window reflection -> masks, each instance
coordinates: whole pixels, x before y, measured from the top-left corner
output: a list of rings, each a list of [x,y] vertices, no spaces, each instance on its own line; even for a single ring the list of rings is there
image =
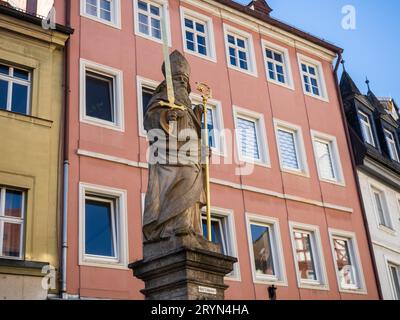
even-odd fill
[[[271,247],[270,228],[266,226],[254,225],[254,223],[251,227],[251,231],[252,241],[254,256],[254,261],[256,272],[257,274],[266,275],[275,275],[273,256]]]

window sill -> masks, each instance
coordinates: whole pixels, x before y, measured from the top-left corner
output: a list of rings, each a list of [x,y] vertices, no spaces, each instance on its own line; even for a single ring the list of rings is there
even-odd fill
[[[85,117],[79,122],[83,123],[108,129],[121,132],[124,132],[124,129],[122,125],[117,125],[110,122],[110,123],[105,122],[91,118]]]
[[[329,99],[325,97],[318,96],[307,92],[303,90],[304,94],[305,95],[310,97],[324,102],[329,103]]]
[[[364,289],[349,289],[341,288],[338,290],[342,293],[352,294],[367,295],[367,291]]]
[[[228,67],[231,69],[245,74],[258,78],[258,76],[257,72],[254,72],[242,69],[238,67],[234,66],[233,66],[229,63],[228,62]]]
[[[255,276],[253,276],[253,281],[255,284],[272,285],[284,287],[288,287],[288,286],[287,282],[280,280],[276,278],[263,278]]]
[[[50,128],[52,127],[53,121],[36,117],[29,115],[22,114],[0,109],[0,117],[2,117],[16,120],[20,121]]]
[[[39,277],[43,277],[42,268],[49,265],[49,263],[43,262],[38,262],[21,260],[17,260],[4,258],[0,258],[0,273],[6,274],[19,275],[34,276]]]
[[[284,173],[300,176],[306,178],[310,178],[310,175],[306,172],[297,170],[293,170],[285,168],[284,169],[282,166],[281,171]]]
[[[378,229],[393,236],[396,236],[397,234],[397,232],[393,229],[389,227],[379,224],[378,227]]]
[[[119,30],[123,29],[121,27],[121,26],[120,22],[112,23],[114,22],[108,22],[107,20],[103,20],[99,18],[83,13],[82,12],[81,16],[99,23],[112,27]]]
[[[326,284],[315,283],[304,282],[300,282],[299,284],[299,288],[304,289],[312,290],[329,291],[329,286]]]
[[[216,63],[217,63],[217,60],[215,56],[213,56],[203,55],[197,52],[192,51],[186,48],[186,45],[184,48],[184,52],[199,58]]]
[[[244,158],[240,158],[239,161],[238,167],[242,167],[247,165],[251,165],[256,166],[267,168],[271,168],[271,167],[270,163],[262,161],[258,161],[253,159]]]
[[[99,268],[111,269],[124,270],[129,271],[128,265],[123,263],[117,262],[119,263],[114,263],[106,261],[100,261],[84,260],[79,263],[80,266],[94,267]]]
[[[269,78],[267,74],[267,81],[272,84],[288,89],[294,91],[295,89],[293,85],[291,85],[283,83],[280,82]]]
[[[320,178],[320,181],[326,183],[336,185],[342,187],[346,187],[346,184],[343,182],[331,180],[328,179]]]
[[[139,32],[135,32],[135,35],[144,39],[155,42],[159,44],[163,45],[163,40],[161,39],[155,38],[145,34]],[[171,41],[168,36],[168,47],[170,48],[172,47],[171,42]]]

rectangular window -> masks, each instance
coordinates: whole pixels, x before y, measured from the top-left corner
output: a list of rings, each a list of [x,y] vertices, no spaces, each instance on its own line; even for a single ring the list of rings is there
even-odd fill
[[[245,161],[261,165],[269,166],[269,158],[266,133],[265,128],[265,123],[263,115],[250,110],[244,109],[233,105],[234,113],[235,131],[239,160],[241,161]]]
[[[25,210],[25,193],[21,191],[8,188],[0,188],[0,258],[17,259],[23,259],[23,241]]]
[[[328,102],[328,93],[326,87],[324,76],[323,67],[322,63],[318,60],[313,59],[307,56],[298,53],[298,59],[299,69],[303,86],[304,95],[305,94],[310,96]]]
[[[393,133],[386,129],[384,131],[387,144],[389,150],[389,154],[392,160],[399,162],[399,157],[396,140],[395,139]]]
[[[335,171],[335,167],[333,162],[332,151],[332,147],[330,142],[325,141],[318,139],[314,140],[315,146],[315,153],[316,159],[319,169],[320,175],[322,179],[331,180],[337,180],[337,176]]]
[[[80,223],[79,227],[80,231],[80,264],[85,265],[90,265],[102,267],[121,268],[126,268],[128,256],[127,249],[126,200],[126,192],[114,189],[106,189],[102,187],[84,184],[80,184]]]
[[[120,131],[123,131],[123,108],[122,85],[122,72],[118,70],[87,61],[81,59],[81,88],[84,88],[81,91],[81,121],[100,126]]]
[[[374,198],[376,211],[380,225],[390,228],[392,228],[392,227],[389,210],[388,209],[385,196],[383,192],[377,189],[373,188],[372,189],[372,190]]]
[[[142,97],[141,95],[142,101],[143,115],[145,115],[149,106],[149,103],[154,93],[154,90],[150,88],[146,87],[142,87]]]
[[[360,121],[361,131],[365,141],[366,142],[371,145],[375,147],[375,143],[372,127],[370,120],[370,118],[368,115],[361,111],[358,111],[359,121]]]
[[[139,135],[142,137],[147,137],[147,133],[144,127],[143,120],[144,122],[144,117],[146,113],[149,106],[150,101],[153,95],[156,88],[158,87],[159,83],[155,81],[137,76],[137,101],[138,121]]]
[[[207,28],[206,23],[192,19],[194,18],[184,17],[184,26],[186,42],[186,49],[190,51],[198,53],[202,55],[207,56],[209,51],[207,47]]]
[[[279,149],[281,158],[282,166],[287,169],[294,170],[301,170],[300,166],[297,147],[296,136],[296,132],[282,129],[278,129],[278,133]]]
[[[276,219],[260,216],[247,216],[247,222],[249,247],[253,272],[253,279],[256,281],[260,281],[272,283],[278,282],[282,283],[286,282],[285,270],[280,237],[279,228],[279,223]]]
[[[3,64],[0,64],[0,109],[23,114],[30,114],[30,106],[31,78],[31,72],[26,70]]]
[[[260,153],[259,144],[257,130],[257,125],[255,120],[245,118],[237,117],[237,128],[239,136],[240,148],[241,155],[245,158],[257,160],[261,160]]]
[[[120,19],[119,15],[120,5],[120,0],[82,0],[82,11],[81,9],[82,14],[89,18],[108,24],[115,26],[119,28],[120,26]]]
[[[229,255],[227,241],[228,235],[226,232],[226,227],[224,224],[225,222],[223,218],[219,217],[212,217],[211,224],[211,228],[212,242],[216,243],[216,244],[220,245],[221,249],[221,253],[225,255]],[[208,239],[207,219],[206,215],[202,217],[203,236]]]
[[[252,35],[243,31],[224,24],[225,47],[228,66],[233,69],[247,73],[257,77],[257,71],[253,44]]]
[[[117,255],[116,238],[117,240],[116,213],[115,200],[96,196],[91,196],[87,194],[85,200],[85,255],[104,257],[116,259]]]
[[[162,41],[162,29],[161,20],[164,14],[164,6],[156,1],[138,0],[136,1],[137,23],[137,29],[138,33],[147,37],[158,41]]]
[[[340,287],[345,290],[360,290],[362,285],[361,284],[361,278],[359,266],[359,262],[356,258],[355,245],[353,239],[334,235],[332,238],[333,251],[334,255],[337,273]]]
[[[306,92],[316,96],[321,96],[321,92],[317,71],[317,67],[313,65],[303,62],[302,61],[301,66],[302,73],[305,89]]]
[[[290,226],[291,238],[296,265],[298,285],[302,288],[313,288],[328,289],[327,277],[324,260],[323,259],[323,254],[319,230],[317,226],[307,225],[298,223],[290,222]]]
[[[285,56],[283,52],[279,52],[275,50],[268,48],[264,48],[265,52],[265,55],[267,70],[268,79],[274,81],[284,84],[287,84],[288,80],[287,79],[287,73],[285,63]]]
[[[400,300],[400,266],[392,264],[389,264],[389,268],[391,284],[393,289],[394,297],[395,300]]]
[[[309,232],[305,232],[300,230],[295,230],[293,233],[296,250],[296,255],[300,277],[303,280],[317,281],[318,277],[315,262],[314,254],[314,250],[312,243],[312,236]]]
[[[114,79],[115,78],[100,74],[97,74],[93,72],[87,71],[86,74],[86,116],[109,122],[114,123],[115,119],[115,115],[114,96]]]

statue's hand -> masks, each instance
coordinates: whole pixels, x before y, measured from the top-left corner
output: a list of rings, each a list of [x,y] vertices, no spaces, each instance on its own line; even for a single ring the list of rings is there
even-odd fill
[[[180,118],[184,116],[184,111],[180,110],[176,110],[172,109],[174,110],[169,110],[168,113],[167,118],[168,122],[174,122],[178,120],[178,118]]]

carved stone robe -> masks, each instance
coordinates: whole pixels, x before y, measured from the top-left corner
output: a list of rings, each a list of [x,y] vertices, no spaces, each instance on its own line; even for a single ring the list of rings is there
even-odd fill
[[[201,147],[201,124],[202,110],[200,106],[192,109],[189,94],[190,90],[180,81],[174,80],[176,103],[185,106],[184,116],[179,118],[177,122],[178,130],[193,129],[197,136],[198,157],[194,158],[190,163],[172,163],[168,161],[168,157],[172,151],[169,147],[171,137],[161,126],[161,118],[167,107],[160,106],[159,101],[168,101],[165,81],[157,88],[150,102],[144,118],[144,128],[149,132],[153,129],[163,130],[166,138],[165,145],[167,149],[163,150],[158,149],[157,153],[164,162],[150,163],[149,168],[148,190],[146,194],[143,227],[144,236],[146,241],[155,241],[181,234],[191,234],[202,235],[201,208],[206,204],[203,177],[203,169],[200,163]],[[185,144],[185,141],[178,141],[178,149]],[[160,155],[166,154],[167,160]]]

